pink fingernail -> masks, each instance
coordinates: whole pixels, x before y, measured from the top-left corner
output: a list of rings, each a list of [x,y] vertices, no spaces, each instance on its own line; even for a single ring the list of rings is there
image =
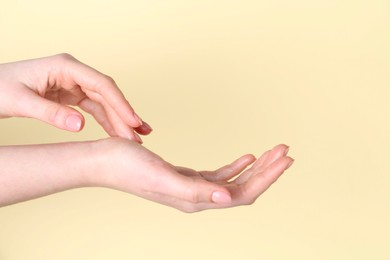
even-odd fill
[[[217,191],[212,193],[212,201],[215,203],[222,204],[226,204],[231,203],[231,196],[228,194],[224,192]]]
[[[80,130],[82,125],[82,121],[80,117],[75,115],[72,115],[68,116],[65,122],[66,126],[71,130],[74,131],[78,131]]]
[[[290,146],[289,148],[287,145],[286,151],[285,149],[284,155],[287,155],[289,151]]]

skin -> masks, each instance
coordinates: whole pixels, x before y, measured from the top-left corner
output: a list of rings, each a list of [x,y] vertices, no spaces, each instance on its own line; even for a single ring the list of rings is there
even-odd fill
[[[68,54],[61,54],[55,56],[0,65],[0,118],[19,116],[35,118],[65,130],[80,131],[84,124],[84,117],[76,110],[69,106],[76,106],[93,115],[112,138],[88,142],[17,146],[0,146],[0,207],[79,187],[105,187],[122,191],[178,209],[184,212],[194,212],[210,209],[233,207],[252,204],[264,191],[268,189],[293,162],[292,158],[287,156],[288,149],[287,145],[279,145],[266,152],[258,160],[251,154],[244,155],[233,162],[213,171],[197,171],[190,168],[174,166],[143,146],[140,138],[137,133],[145,135],[152,131],[151,127],[139,118],[111,78],[80,62]]]
[[[292,163],[293,159],[287,156],[288,147],[284,145],[279,145],[264,154],[258,159],[249,154],[242,156],[230,164],[213,171],[198,171],[189,168],[174,166],[138,143],[121,138],[110,138],[96,141],[88,142],[0,147],[0,165],[4,166],[0,169],[0,206],[8,205],[75,188],[86,187],[104,187],[122,191],[190,213],[210,209],[225,208],[252,204],[266,190],[271,186]],[[250,164],[252,166],[245,170]]]
[[[69,106],[76,106],[91,114],[110,136],[127,138],[142,143],[141,139],[136,132],[145,135],[152,131],[151,127],[140,119],[121,92],[113,79],[82,63],[69,54],[59,54],[54,56],[5,64],[0,64],[0,118],[13,117],[26,117],[35,118],[65,130],[77,132],[83,129],[85,120],[81,113]]]

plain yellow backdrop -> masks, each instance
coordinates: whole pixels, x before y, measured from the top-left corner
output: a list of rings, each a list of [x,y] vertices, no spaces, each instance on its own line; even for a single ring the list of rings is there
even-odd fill
[[[390,165],[389,161],[390,133],[389,109],[390,91],[390,2],[386,0],[250,1],[98,1],[0,0],[0,63],[67,52],[84,62],[113,77],[136,110],[155,130],[151,136],[144,138],[146,146],[172,163],[203,169],[214,169],[246,153],[260,154],[279,143],[291,145],[290,153],[297,161],[253,206],[186,214],[121,192],[97,188],[73,190],[0,209],[0,260],[40,259],[188,259],[390,259]],[[57,142],[100,139],[107,136],[89,116],[84,132],[77,134],[65,132],[31,119],[1,119],[0,145]]]

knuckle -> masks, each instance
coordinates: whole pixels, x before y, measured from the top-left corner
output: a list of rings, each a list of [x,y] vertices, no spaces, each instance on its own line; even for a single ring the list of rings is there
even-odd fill
[[[66,67],[67,66],[72,63],[78,60],[68,53],[61,53],[50,57],[48,59],[49,64],[51,64],[53,68],[58,68],[56,69],[63,68],[65,64]]]
[[[258,198],[250,194],[244,189],[240,191],[240,196],[242,199],[243,197],[241,205],[242,204],[243,205],[251,206],[250,205],[254,204],[254,203],[256,200]]]
[[[196,181],[192,179],[193,180],[192,185],[186,188],[184,196],[184,199],[189,202],[192,203],[196,204],[199,203],[199,192],[196,183]]]
[[[48,122],[52,124],[56,123],[58,116],[60,112],[60,107],[56,105],[51,105],[47,106],[44,112],[44,116],[48,121]]]
[[[254,204],[256,200],[256,198],[250,197],[252,198],[247,198],[244,203],[244,205],[245,205],[249,206]]]
[[[104,80],[104,84],[111,85],[116,85],[116,82],[115,81],[111,76],[107,75],[103,75]]]
[[[106,75],[103,74],[101,79],[99,80],[95,83],[96,89],[96,90],[98,93],[102,93],[103,91],[104,90],[111,89],[116,87],[116,83],[114,79],[110,76]]]
[[[103,84],[99,86],[100,88],[107,87],[111,87],[109,88],[116,87],[116,83],[114,79],[110,76],[106,75],[103,76],[104,80],[102,82]]]
[[[195,204],[199,202],[198,195],[197,197],[197,192],[192,190],[193,189],[187,189],[185,197],[186,200],[191,203],[195,203]]]
[[[56,55],[53,57],[61,61],[72,61],[76,59],[70,54],[68,53],[61,53]]]

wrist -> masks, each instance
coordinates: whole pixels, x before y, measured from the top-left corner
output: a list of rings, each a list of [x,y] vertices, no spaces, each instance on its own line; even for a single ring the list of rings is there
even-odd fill
[[[48,145],[53,147],[53,149],[48,149],[47,152],[52,152],[55,154],[51,158],[63,162],[59,164],[55,163],[53,166],[55,172],[57,167],[60,168],[56,171],[64,176],[67,176],[63,182],[69,184],[65,189],[79,188],[84,187],[94,186],[95,180],[94,176],[99,166],[97,162],[99,161],[99,153],[97,141],[89,141],[87,142],[76,142]]]
[[[79,176],[79,180],[80,184],[84,187],[106,187],[106,178],[105,174],[107,166],[106,167],[106,162],[108,159],[109,152],[104,148],[105,139],[101,139],[103,140],[99,140],[82,143],[84,147],[81,151],[85,154],[80,157],[79,164],[79,170],[80,168]],[[86,157],[86,160],[81,159]]]
[[[129,142],[131,141],[120,138],[107,138],[103,139],[89,142],[87,150],[89,151],[89,158],[85,165],[82,167],[83,171],[80,175],[83,180],[84,186],[93,187],[100,187],[115,188],[117,184],[116,169],[118,166],[118,161],[125,152],[124,149]]]

